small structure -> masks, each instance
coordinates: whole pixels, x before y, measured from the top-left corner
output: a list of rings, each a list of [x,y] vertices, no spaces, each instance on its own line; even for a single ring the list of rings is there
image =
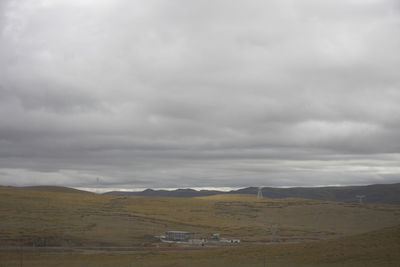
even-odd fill
[[[194,233],[190,232],[176,231],[167,231],[165,236],[165,240],[170,241],[176,241],[187,242],[192,239],[194,239]]]
[[[221,234],[216,233],[212,234],[212,240],[220,240],[220,235]]]
[[[194,232],[174,231],[167,231],[164,236],[154,236],[160,239],[161,242],[168,243],[175,243],[187,245],[198,245],[205,246],[206,244],[215,245],[221,244],[222,245],[227,245],[227,243],[234,245],[241,243],[241,239],[234,239],[220,238],[220,234],[216,233],[212,234],[211,239],[204,236],[200,238],[194,238]]]

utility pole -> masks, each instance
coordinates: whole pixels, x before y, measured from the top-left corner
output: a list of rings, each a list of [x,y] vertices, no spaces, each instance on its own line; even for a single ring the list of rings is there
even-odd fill
[[[64,254],[65,250],[64,245],[64,235],[65,235],[63,232],[62,237],[62,244],[61,242],[62,248],[62,260],[64,263]]]
[[[314,231],[317,232],[319,231],[319,226],[320,222],[321,212],[317,212],[314,217]]]
[[[260,187],[258,188],[257,199],[263,199],[262,191],[262,187]]]
[[[99,193],[99,188],[100,180],[98,176],[96,179],[96,184],[97,188],[96,189],[96,193]]]
[[[365,197],[365,195],[357,195],[356,197],[359,201],[360,206],[362,203],[363,205],[363,200]]]
[[[23,246],[22,242],[23,244],[22,237],[20,240],[20,267],[23,267]]]
[[[273,222],[274,221],[270,221],[269,223],[271,235],[272,235],[271,237],[271,241],[274,242],[276,241],[276,232],[278,231],[279,223]]]

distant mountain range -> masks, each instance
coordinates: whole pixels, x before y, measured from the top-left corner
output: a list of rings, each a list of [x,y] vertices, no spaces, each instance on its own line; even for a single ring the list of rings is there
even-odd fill
[[[358,202],[356,195],[365,195],[364,201],[367,203],[375,203],[400,204],[400,183],[395,184],[381,184],[362,186],[314,187],[302,187],[284,188],[262,187],[262,193],[265,198],[304,198],[320,200],[324,200],[342,202]],[[221,194],[252,194],[256,195],[258,191],[258,187],[249,187],[237,190],[233,190],[228,192],[212,190],[201,190],[199,191],[191,189],[163,190],[155,190],[149,189],[139,192],[134,192],[114,191],[105,193],[103,194],[129,196],[152,196],[175,197],[190,197],[207,196]]]

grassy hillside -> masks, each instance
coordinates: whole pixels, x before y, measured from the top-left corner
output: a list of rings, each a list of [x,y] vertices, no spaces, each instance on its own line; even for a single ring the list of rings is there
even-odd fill
[[[303,243],[261,245],[216,249],[200,248],[195,250],[175,247],[170,249],[154,248],[113,251],[107,250],[102,251],[96,250],[78,252],[74,251],[58,252],[54,251],[40,252],[33,250],[25,250],[0,251],[0,266],[84,266],[88,267],[111,266],[147,266],[151,267],[162,266],[178,267],[191,266],[195,267],[206,266],[213,267],[228,266],[232,267],[247,266],[350,266],[399,266],[400,258],[400,225],[364,234],[336,239]]]
[[[309,188],[305,187],[283,188],[264,187],[262,190],[264,196],[270,198],[302,198],[331,201],[344,202],[358,202],[357,195],[365,195],[364,201],[368,203],[383,203],[400,205],[400,183],[395,184],[380,184],[364,186],[351,186],[329,187],[315,187]],[[180,197],[192,197],[207,196],[221,194],[257,194],[258,188],[254,187],[250,187],[228,192],[224,192],[204,190],[197,191],[192,189],[179,189],[170,191],[166,190],[154,190],[148,189],[141,192],[131,192],[116,191],[104,193],[107,194],[122,196],[157,196]]]
[[[319,187],[308,188],[306,187],[282,188],[277,188],[265,187],[262,189],[263,195],[269,198],[284,198],[291,197],[333,201],[346,202],[357,202],[357,195],[365,195],[365,202],[370,203],[375,203],[400,204],[400,183],[395,184],[381,184],[362,186]],[[258,188],[253,187],[237,190],[236,193],[243,194],[256,194],[258,189]]]
[[[130,246],[155,242],[154,235],[160,235],[169,230],[194,231],[197,237],[206,237],[219,232],[223,237],[238,238],[245,242],[271,242],[270,222],[277,229],[276,242],[306,241],[332,238],[366,232],[392,226],[399,224],[400,210],[398,206],[386,205],[363,205],[301,199],[267,199],[257,200],[253,195],[219,195],[206,197],[190,198],[135,197],[101,195],[82,192],[78,194],[74,193],[54,192],[0,187],[0,246],[24,245],[29,246]]]
[[[76,189],[72,188],[57,186],[31,186],[27,187],[22,187],[21,189],[31,190],[40,191],[51,192],[70,193],[89,193],[89,192]]]

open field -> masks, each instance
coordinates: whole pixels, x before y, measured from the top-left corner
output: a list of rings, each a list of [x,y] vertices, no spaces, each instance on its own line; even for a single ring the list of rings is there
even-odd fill
[[[311,265],[336,264],[342,267],[343,262],[364,263],[380,263],[396,266],[394,258],[398,260],[399,244],[400,206],[369,204],[363,205],[301,199],[258,199],[251,195],[222,195],[194,198],[136,197],[101,195],[76,191],[50,190],[25,189],[0,187],[0,214],[2,219],[0,223],[0,263],[4,266],[20,265],[21,260],[28,266],[42,266],[46,263],[50,266],[64,262],[66,266],[202,266],[206,264],[212,266],[247,266],[245,262],[262,266],[265,254],[270,266],[281,263],[287,265],[301,262],[305,266]],[[167,230],[194,231],[197,237],[207,237],[214,233],[220,233],[222,237],[242,239],[241,245],[227,248],[193,247],[159,244],[153,235],[162,235]],[[270,223],[276,228],[276,242],[272,242]],[[303,241],[323,240],[314,242]]]
[[[197,247],[193,249],[175,246],[167,248],[163,247],[155,248],[116,248],[69,250],[62,252],[62,248],[35,250],[25,248],[12,251],[0,250],[0,266],[77,266],[88,267],[102,266],[106,267],[117,266],[147,266],[151,267],[162,266],[178,267],[185,266],[207,266],[211,267],[224,266],[334,266],[399,266],[400,258],[400,227],[398,226],[363,234],[336,239],[311,242],[245,246],[214,249]]]

